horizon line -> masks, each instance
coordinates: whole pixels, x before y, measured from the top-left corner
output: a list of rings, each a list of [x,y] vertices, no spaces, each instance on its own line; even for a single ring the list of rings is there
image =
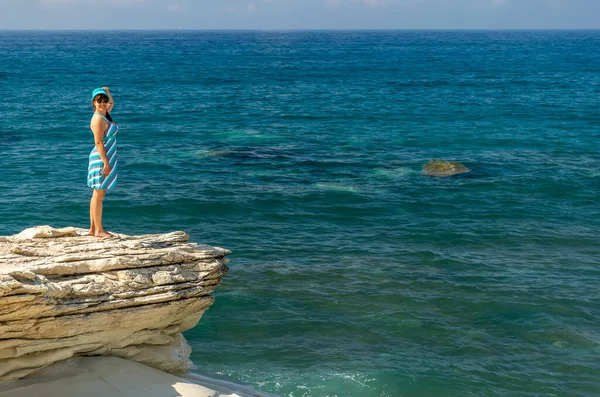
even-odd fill
[[[600,28],[284,28],[235,28],[219,29],[183,28],[126,28],[104,29],[91,29],[88,28],[84,29],[0,29],[0,32],[45,32],[49,31],[64,32],[97,32],[102,31],[106,32],[131,31],[185,31],[208,32],[263,32],[268,31],[279,32],[302,31],[344,31],[348,32],[359,31],[600,31]]]

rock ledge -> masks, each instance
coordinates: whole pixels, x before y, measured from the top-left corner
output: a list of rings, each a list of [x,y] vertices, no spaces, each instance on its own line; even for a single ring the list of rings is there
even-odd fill
[[[49,226],[38,226],[9,237],[0,237],[0,381],[22,378],[32,372],[73,356],[113,356],[130,359],[170,373],[186,372],[192,365],[189,356],[191,350],[181,333],[195,326],[214,299],[210,294],[220,283],[223,275],[227,272],[228,250],[189,242],[189,236],[183,232],[136,236],[117,235],[107,240],[84,236],[85,230],[73,228],[54,229]]]

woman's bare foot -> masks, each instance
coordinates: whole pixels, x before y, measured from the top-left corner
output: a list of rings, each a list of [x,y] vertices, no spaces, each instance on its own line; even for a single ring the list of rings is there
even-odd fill
[[[95,237],[103,238],[107,238],[114,237],[113,235],[105,231],[100,231],[95,233]]]
[[[95,231],[94,229],[90,229],[88,233],[84,235],[89,236],[95,236]]]

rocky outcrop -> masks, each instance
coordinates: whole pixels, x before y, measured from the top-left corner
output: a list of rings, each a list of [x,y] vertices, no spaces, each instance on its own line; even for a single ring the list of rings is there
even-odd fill
[[[225,257],[230,251],[189,242],[189,236],[183,232],[136,236],[117,235],[113,238],[101,239],[81,235],[85,230],[72,228],[56,229],[44,226],[30,229],[12,237],[0,237],[0,381],[21,378],[34,371],[70,357],[102,355],[126,358],[171,373],[184,372],[192,365],[189,359],[190,349],[181,333],[195,326],[214,299],[210,294],[218,286],[227,270]]]
[[[436,160],[432,160],[426,164],[423,168],[423,174],[429,176],[433,176],[442,177],[455,175],[470,172],[471,170],[459,162],[454,161]]]

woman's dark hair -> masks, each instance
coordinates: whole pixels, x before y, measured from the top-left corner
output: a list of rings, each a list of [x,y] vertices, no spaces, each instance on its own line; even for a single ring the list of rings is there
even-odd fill
[[[103,97],[107,99],[108,101],[108,97],[106,95],[100,94],[95,97],[94,98],[92,102],[92,108],[95,112],[96,110],[96,109],[93,102],[95,102],[98,97]],[[106,113],[106,117],[111,123],[115,123],[114,122],[108,111]]]
[[[108,111],[106,113],[106,117],[111,123],[115,123],[114,122]]]

